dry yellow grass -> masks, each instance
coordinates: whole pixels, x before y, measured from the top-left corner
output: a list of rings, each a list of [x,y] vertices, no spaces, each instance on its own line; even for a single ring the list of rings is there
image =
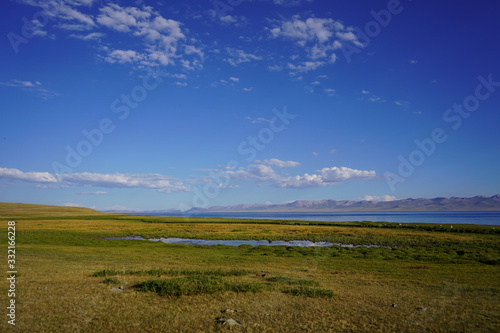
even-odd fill
[[[456,264],[398,260],[386,260],[324,255],[288,256],[253,254],[242,248],[185,246],[143,241],[109,241],[100,238],[112,235],[177,235],[229,237],[246,236],[257,237],[280,236],[284,238],[303,235],[362,236],[369,234],[391,238],[417,237],[453,240],[459,242],[475,240],[497,242],[495,236],[484,235],[419,232],[408,230],[310,226],[210,223],[149,223],[130,220],[100,219],[98,214],[93,219],[65,218],[52,208],[43,212],[52,218],[43,219],[29,212],[17,222],[18,254],[18,316],[15,331],[3,321],[0,325],[1,332],[226,332],[228,328],[215,322],[215,317],[228,316],[242,323],[231,330],[237,332],[494,332],[500,329],[500,266],[471,263]],[[103,277],[91,277],[92,273],[102,269],[131,270],[145,270],[154,268],[200,270],[242,268],[249,271],[247,275],[229,279],[244,281],[263,281],[254,274],[265,270],[274,276],[316,280],[324,288],[333,290],[337,296],[330,298],[310,298],[292,295],[273,290],[256,293],[224,293],[178,297],[161,297],[154,293],[137,291],[132,286],[151,277],[121,274],[114,277],[120,284],[103,284]],[[6,285],[2,284],[0,302],[6,303]],[[242,310],[232,314],[223,314],[219,311],[227,308]],[[124,286],[124,291],[113,291],[118,286]],[[11,215],[0,209],[0,215]],[[3,239],[0,246],[6,246]]]

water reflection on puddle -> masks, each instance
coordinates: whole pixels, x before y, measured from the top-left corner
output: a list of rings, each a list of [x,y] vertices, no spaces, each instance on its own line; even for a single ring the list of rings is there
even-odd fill
[[[377,245],[359,245],[323,242],[315,242],[304,240],[282,241],[252,240],[211,240],[195,239],[173,238],[161,238],[147,239],[140,236],[136,236],[132,237],[109,237],[104,239],[111,240],[139,240],[160,241],[165,243],[174,244],[201,245],[224,245],[237,247],[241,245],[245,245],[258,246],[262,245],[271,246],[291,246],[310,247],[314,246],[325,247],[330,246],[353,247],[377,247]]]

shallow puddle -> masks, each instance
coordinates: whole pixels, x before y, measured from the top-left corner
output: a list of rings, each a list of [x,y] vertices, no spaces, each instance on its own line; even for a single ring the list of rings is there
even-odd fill
[[[147,239],[140,236],[136,236],[132,237],[109,237],[104,239],[111,240],[139,240],[160,241],[165,243],[174,244],[199,245],[224,245],[237,247],[241,245],[245,245],[258,246],[262,245],[271,246],[288,246],[311,247],[315,246],[324,247],[330,246],[353,247],[379,247],[376,245],[359,245],[324,242],[315,242],[304,240],[282,241],[252,240],[211,240],[195,239],[173,238],[159,238]]]

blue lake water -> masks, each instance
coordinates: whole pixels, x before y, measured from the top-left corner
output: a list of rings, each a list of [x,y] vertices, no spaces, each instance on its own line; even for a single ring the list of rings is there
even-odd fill
[[[426,223],[449,224],[471,224],[494,225],[500,225],[500,211],[448,211],[444,212],[323,212],[263,213],[200,213],[187,215],[178,213],[157,214],[151,213],[136,213],[136,215],[163,216],[187,216],[196,217],[219,218],[252,219],[296,220],[311,221],[326,221],[330,222],[335,221],[341,222],[356,221],[390,222],[401,223]]]
[[[245,245],[258,246],[262,245],[271,246],[288,246],[311,247],[319,246],[320,247],[333,246],[335,245],[343,247],[380,247],[376,245],[357,245],[336,243],[324,242],[314,242],[306,240],[280,241],[256,240],[212,240],[196,239],[174,238],[161,238],[147,239],[140,236],[136,236],[132,237],[107,237],[106,240],[147,240],[156,242],[160,241],[164,243],[173,244],[200,245],[225,245],[237,247],[241,245]]]

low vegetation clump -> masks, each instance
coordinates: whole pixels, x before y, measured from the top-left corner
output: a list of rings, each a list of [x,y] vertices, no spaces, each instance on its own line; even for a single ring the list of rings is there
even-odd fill
[[[241,277],[245,276],[248,278],[249,272],[245,270],[231,269],[233,270],[223,270],[219,269],[213,270],[182,270],[166,269],[156,268],[158,269],[118,271],[113,269],[107,269],[98,271],[92,274],[93,277],[124,275],[135,276],[154,275],[158,277],[157,279],[151,279],[138,283],[133,286],[136,290],[146,292],[154,292],[161,296],[186,296],[227,292],[245,293],[250,292],[256,293],[266,290],[276,290],[296,296],[317,297],[331,297],[335,294],[331,290],[315,288],[321,284],[317,281],[309,279],[299,279],[290,277],[280,276],[268,277],[268,274],[257,273],[253,282],[235,281],[234,279],[229,281],[223,278],[228,277]],[[117,279],[113,278],[106,278],[103,282],[107,284],[115,284],[119,283]],[[290,290],[289,286],[296,286]]]
[[[318,282],[314,280],[302,280],[288,277],[276,276],[277,277],[272,277],[265,279],[269,282],[274,282],[286,284],[291,285],[313,286],[319,286],[319,282]]]
[[[226,270],[220,269],[198,270],[182,270],[170,269],[154,268],[156,269],[142,270],[132,270],[120,271],[112,269],[106,269],[94,272],[91,276],[96,277],[113,276],[120,275],[136,275],[140,276],[144,275],[151,276],[159,276],[163,275],[172,277],[175,276],[217,276],[221,277],[236,276],[241,276],[246,275],[249,273],[247,270],[237,269],[232,269]]]
[[[184,296],[206,294],[212,294],[220,292],[236,292],[240,293],[249,292],[258,292],[263,290],[263,285],[256,283],[226,282],[221,277],[209,276],[191,276],[187,277],[170,279],[157,279],[145,281],[134,286],[140,291],[149,291],[154,292],[161,296]]]
[[[115,276],[119,274],[120,274],[120,272],[115,270],[109,269],[105,269],[93,273],[92,276],[95,277],[102,277],[111,276]]]
[[[104,284],[117,284],[120,282],[116,279],[112,278],[105,278],[103,281]]]

